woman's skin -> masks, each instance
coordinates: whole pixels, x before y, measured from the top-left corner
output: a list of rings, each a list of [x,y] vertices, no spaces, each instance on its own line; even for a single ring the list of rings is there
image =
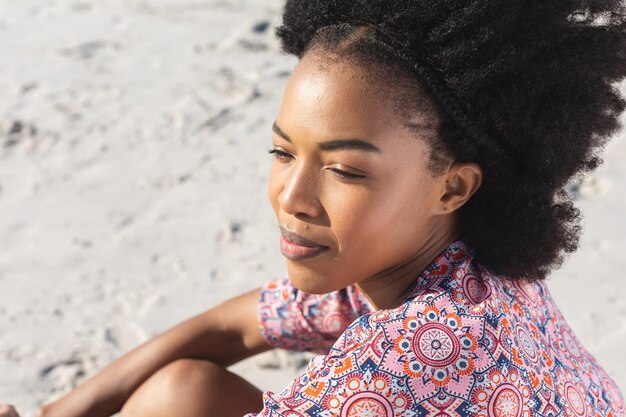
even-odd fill
[[[274,127],[272,142],[276,151],[269,182],[269,195],[279,226],[327,247],[319,255],[306,259],[287,260],[289,276],[296,287],[308,293],[327,293],[356,283],[374,306],[380,310],[400,305],[418,274],[458,236],[454,211],[468,200],[480,185],[482,172],[476,164],[451,164],[444,175],[434,176],[429,168],[429,148],[406,123],[425,126],[424,136],[440,123],[417,113],[412,120],[400,120],[388,99],[379,93],[387,88],[373,88],[363,83],[363,70],[346,61],[328,65],[315,52],[303,58],[289,79]],[[366,144],[357,148],[355,139]]]
[[[185,417],[190,416],[241,416],[246,413],[261,409],[261,391],[226,370],[228,366],[270,348],[262,338],[258,325],[256,309],[260,295],[258,289],[221,304],[172,328],[119,358],[100,372],[63,397],[41,408],[37,415],[41,417],[107,417],[121,410],[121,416]]]
[[[18,415],[16,411],[12,406],[8,405],[1,405],[0,408],[0,416],[5,417],[18,417]]]
[[[306,54],[297,65],[287,84],[271,137],[274,156],[268,190],[271,204],[287,239],[281,241],[281,249],[286,257],[289,275],[296,287],[309,293],[324,293],[356,284],[376,309],[392,308],[402,303],[410,286],[425,267],[458,236],[455,211],[469,199],[482,183],[482,172],[477,164],[452,162],[439,176],[429,169],[429,147],[407,124],[436,126],[439,121],[434,111],[416,114],[412,120],[402,120],[383,93],[390,90],[384,85],[364,87],[365,70],[356,64],[343,60],[329,62],[320,54],[313,51]],[[225,367],[245,358],[269,349],[260,332],[256,314],[259,289],[222,304],[171,329],[123,356],[69,394],[41,409],[39,416],[88,417],[108,416],[121,409],[121,417],[199,416],[237,416],[260,411],[262,392],[240,377],[228,372]],[[314,243],[298,246],[291,231]],[[0,417],[14,416],[10,410],[0,410]]]

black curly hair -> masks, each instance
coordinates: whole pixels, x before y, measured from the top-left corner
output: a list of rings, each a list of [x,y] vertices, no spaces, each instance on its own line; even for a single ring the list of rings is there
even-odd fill
[[[416,108],[415,100],[423,87],[441,115],[436,142],[431,140],[431,168],[436,171],[447,154],[457,160],[477,162],[484,171],[483,185],[458,214],[462,236],[475,251],[477,259],[491,271],[511,279],[544,279],[553,268],[560,266],[564,254],[577,250],[581,230],[579,210],[574,207],[567,189],[572,180],[596,168],[602,162],[598,155],[610,137],[620,129],[619,116],[626,106],[615,85],[626,76],[626,16],[624,4],[619,0],[557,0],[545,1],[481,0],[324,0],[308,1],[286,0],[282,24],[276,30],[283,51],[301,58],[308,51],[321,51],[327,56],[341,56],[362,64],[379,80],[396,87],[394,93],[409,100],[398,100],[406,110]]]

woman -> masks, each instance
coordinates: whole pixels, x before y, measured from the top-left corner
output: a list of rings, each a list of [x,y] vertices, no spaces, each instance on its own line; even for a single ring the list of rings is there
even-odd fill
[[[301,58],[288,82],[273,129],[269,195],[281,234],[281,251],[287,260],[289,279],[272,280],[260,289],[229,301],[183,323],[130,352],[63,398],[40,409],[40,416],[107,416],[121,409],[122,417],[161,416],[394,416],[442,415],[465,416],[624,416],[623,400],[615,383],[579,343],[550,296],[543,279],[560,264],[564,253],[576,251],[579,233],[578,214],[565,190],[571,179],[598,166],[598,151],[619,127],[618,118],[626,103],[612,86],[626,74],[624,7],[617,1],[526,3],[481,0],[473,2],[359,1],[287,2],[279,35],[284,50]],[[224,367],[274,346],[320,353],[281,393],[264,393]]]

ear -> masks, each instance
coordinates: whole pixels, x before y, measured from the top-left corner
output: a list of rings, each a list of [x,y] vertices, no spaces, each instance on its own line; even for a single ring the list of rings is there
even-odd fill
[[[482,184],[483,176],[482,169],[478,164],[470,162],[455,162],[450,167],[448,171],[442,178],[442,192],[438,204],[441,214],[445,214],[453,212],[465,204],[479,188]]]

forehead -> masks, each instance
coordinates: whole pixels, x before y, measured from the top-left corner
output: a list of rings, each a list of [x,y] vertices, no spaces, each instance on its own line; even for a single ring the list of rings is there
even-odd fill
[[[391,132],[409,134],[414,137],[416,129],[432,130],[434,121],[433,116],[427,112],[412,112],[409,116],[398,114],[395,93],[388,82],[383,81],[384,77],[373,77],[367,68],[345,59],[328,59],[318,54],[305,54],[290,77],[284,93],[283,100],[277,120],[282,127],[292,125],[300,131],[307,130],[319,137],[333,137],[344,134],[357,135],[374,139],[382,134],[387,135]]]
[[[363,79],[363,70],[358,67],[342,62],[324,62],[317,57],[305,55],[296,67],[287,84],[280,112],[280,117],[285,117],[301,125],[308,125],[315,126],[318,131],[329,129],[336,133],[344,128],[351,129],[358,127],[368,131],[378,130],[382,120],[387,119],[391,116],[380,95],[367,86]]]

